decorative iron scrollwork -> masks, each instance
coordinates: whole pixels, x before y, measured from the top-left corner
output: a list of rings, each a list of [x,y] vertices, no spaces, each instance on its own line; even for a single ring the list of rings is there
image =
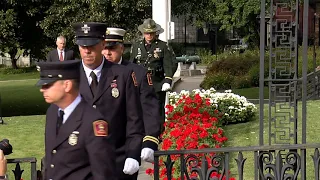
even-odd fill
[[[297,179],[299,173],[301,168],[301,159],[300,155],[296,152],[291,151],[285,154],[284,158],[282,157],[281,152],[282,151],[278,151],[275,157],[275,159],[273,154],[276,152],[272,152],[268,151],[269,152],[260,152],[259,157],[259,169],[260,175],[262,179],[279,180],[293,180]]]

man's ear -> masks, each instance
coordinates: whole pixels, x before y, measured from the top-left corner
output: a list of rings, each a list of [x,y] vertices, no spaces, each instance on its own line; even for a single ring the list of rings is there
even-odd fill
[[[70,92],[73,86],[73,84],[71,80],[65,80],[64,83],[65,88],[65,92]]]

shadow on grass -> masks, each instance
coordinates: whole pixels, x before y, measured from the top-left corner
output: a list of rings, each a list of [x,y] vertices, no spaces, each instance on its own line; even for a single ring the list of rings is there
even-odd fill
[[[37,80],[26,80],[24,81],[0,82],[0,86],[1,106],[2,116],[7,117],[13,116],[34,115],[40,115],[45,114],[47,109],[49,105],[45,102],[42,95],[39,91],[39,87],[36,87],[35,84]]]

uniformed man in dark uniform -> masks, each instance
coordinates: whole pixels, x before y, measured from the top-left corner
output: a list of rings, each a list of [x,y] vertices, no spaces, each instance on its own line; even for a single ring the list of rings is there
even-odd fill
[[[40,92],[42,92],[46,102],[51,104],[47,111],[46,117],[45,136],[45,179],[62,180],[69,180],[74,179],[81,180],[94,179],[96,180],[115,179],[115,149],[113,144],[109,135],[109,126],[100,113],[86,102],[82,98],[79,92],[79,85],[80,67],[81,63],[78,59],[60,62],[41,62],[36,65],[40,73],[40,79],[36,84],[41,87]]]
[[[132,45],[131,50],[130,61],[141,65],[146,68],[151,75],[153,83],[157,96],[159,100],[159,110],[161,118],[162,129],[165,118],[165,103],[166,91],[170,90],[172,81],[173,74],[172,61],[172,54],[166,42],[156,39],[156,32],[160,30],[160,25],[156,24],[154,20],[150,19],[146,19],[143,24],[137,28],[143,33],[144,39]]]
[[[158,150],[159,139],[160,133],[160,119],[158,102],[153,85],[151,74],[147,72],[145,68],[136,64],[130,62],[121,58],[124,51],[123,38],[126,31],[120,28],[107,28],[105,40],[106,44],[105,48],[102,52],[104,56],[107,60],[117,64],[120,64],[132,69],[135,73],[137,81],[137,87],[139,91],[142,110],[143,112],[143,119],[144,125],[145,135],[143,139],[143,147],[141,153],[141,158],[148,162],[153,162],[154,156],[154,151]]]
[[[137,179],[137,173],[139,169],[140,154],[141,150],[143,135],[142,111],[140,106],[136,106],[140,103],[136,86],[136,78],[134,73],[126,67],[104,60],[102,52],[105,46],[105,35],[107,27],[104,23],[85,22],[74,24],[74,28],[76,37],[76,44],[79,45],[79,49],[82,60],[80,79],[80,92],[86,101],[100,112],[107,121],[109,125],[109,132],[116,147],[116,173],[118,179]]]

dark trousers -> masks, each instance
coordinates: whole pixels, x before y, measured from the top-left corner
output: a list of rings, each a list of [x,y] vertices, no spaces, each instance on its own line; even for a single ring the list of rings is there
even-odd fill
[[[137,180],[138,178],[139,170],[138,172],[132,175],[128,175],[125,177],[121,177],[117,179],[119,180]]]
[[[159,109],[160,118],[161,130],[161,134],[164,130],[164,125],[163,127],[165,120],[165,106],[164,108],[165,102],[166,92],[164,91],[160,91],[156,93],[158,99]]]

